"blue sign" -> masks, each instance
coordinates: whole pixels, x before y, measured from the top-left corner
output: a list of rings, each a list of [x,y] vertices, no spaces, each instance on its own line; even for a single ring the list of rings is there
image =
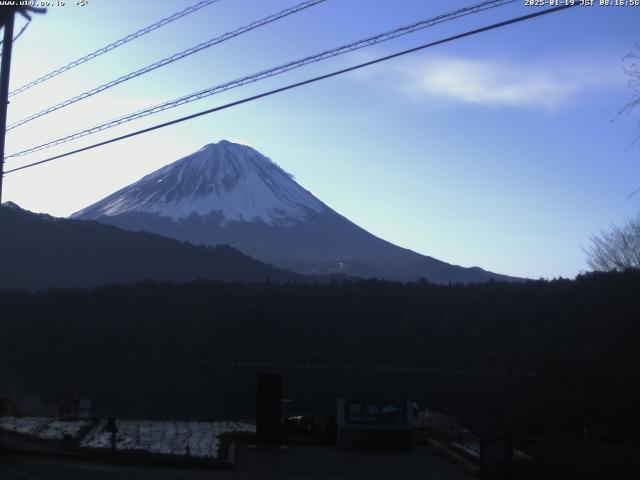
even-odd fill
[[[407,401],[373,401],[345,400],[344,405],[344,424],[355,425],[388,426],[407,426]]]

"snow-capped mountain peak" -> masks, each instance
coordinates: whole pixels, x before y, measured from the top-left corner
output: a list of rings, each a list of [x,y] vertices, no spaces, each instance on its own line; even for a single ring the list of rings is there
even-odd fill
[[[175,220],[195,215],[204,215],[219,211],[227,222],[231,220],[250,222],[261,221],[270,225],[283,225],[306,220],[312,213],[321,213],[329,208],[297,183],[292,177],[267,157],[250,147],[223,140],[217,143],[207,144],[199,150],[156,171],[73,215],[85,218],[109,217],[129,212],[155,213]]]
[[[199,150],[146,176],[137,182],[74,214],[80,220],[96,220],[128,230],[149,232],[198,245],[230,245],[258,260],[286,269],[305,274],[338,274],[351,276],[384,278],[403,281],[424,278],[438,282],[470,282],[509,278],[489,272],[457,266],[399,247],[373,235],[327,206],[302,187],[288,174],[265,156],[248,146],[225,141],[203,146]]]

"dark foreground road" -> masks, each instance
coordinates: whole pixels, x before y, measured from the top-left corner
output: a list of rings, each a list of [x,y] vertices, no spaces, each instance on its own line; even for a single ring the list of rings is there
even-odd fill
[[[467,480],[471,478],[445,460],[423,447],[416,447],[410,452],[383,452],[357,453],[341,452],[330,448],[308,447],[295,447],[286,452],[257,452],[244,450],[239,453],[240,464],[234,471],[202,470],[186,470],[167,468],[155,468],[82,462],[8,454],[0,454],[0,480],[114,480],[127,479],[154,480],[177,479],[198,480],[202,479],[275,480],[307,479],[312,480],[388,479],[393,478],[429,480]]]

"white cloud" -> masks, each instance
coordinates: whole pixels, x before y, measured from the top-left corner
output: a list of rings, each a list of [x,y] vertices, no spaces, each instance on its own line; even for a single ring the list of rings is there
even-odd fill
[[[557,108],[588,87],[598,87],[619,80],[619,76],[602,74],[603,70],[589,65],[574,65],[552,64],[541,65],[512,63],[502,61],[451,57],[432,57],[424,60],[410,59],[396,65],[391,74],[393,81],[399,84],[401,91],[413,96],[444,99],[492,107],[514,107],[537,108],[552,110]]]

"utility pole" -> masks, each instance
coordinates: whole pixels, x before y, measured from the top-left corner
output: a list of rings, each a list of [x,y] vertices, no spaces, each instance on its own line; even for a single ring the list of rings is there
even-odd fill
[[[15,11],[12,11],[8,16],[4,25],[4,37],[2,47],[2,55],[0,75],[0,206],[2,203],[2,191],[4,171],[5,142],[8,101],[10,68],[12,49],[14,26]]]

